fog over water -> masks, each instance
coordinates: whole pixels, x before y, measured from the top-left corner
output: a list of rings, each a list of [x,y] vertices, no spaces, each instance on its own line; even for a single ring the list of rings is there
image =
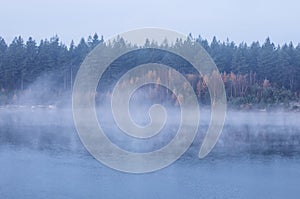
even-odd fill
[[[96,161],[85,149],[81,143],[74,127],[71,110],[40,107],[25,107],[21,108],[1,108],[0,115],[0,162],[1,166],[0,173],[0,194],[2,198],[100,198],[200,198],[297,198],[300,192],[298,188],[300,176],[299,170],[300,160],[299,146],[300,134],[300,127],[297,121],[299,114],[293,113],[241,112],[229,111],[221,137],[212,152],[202,160],[198,159],[197,155],[204,136],[209,118],[209,110],[203,110],[201,123],[198,134],[191,148],[182,157],[169,167],[153,173],[136,175],[119,172],[111,169]],[[135,144],[139,142],[128,139],[126,145],[117,137],[109,137],[128,150],[141,150],[141,146]],[[162,145],[148,140],[148,146],[143,147],[145,151]],[[103,123],[110,133],[116,129],[106,119]],[[172,129],[172,124],[161,133],[169,134]],[[166,137],[158,137],[163,144]]]
[[[14,107],[1,107],[0,112],[0,124],[1,128],[0,141],[2,146],[11,144],[16,146],[21,145],[24,147],[39,149],[39,147],[48,147],[52,148],[61,147],[66,150],[72,150],[77,147],[82,148],[82,147],[75,129],[71,109],[62,109],[51,106],[16,106]],[[293,147],[298,148],[300,141],[300,134],[299,113],[281,112],[256,112],[230,111],[229,109],[222,134],[215,150],[225,147],[222,152],[226,152],[226,149],[233,149],[238,150],[251,149],[272,150],[280,152],[280,147],[285,147],[294,151]],[[161,148],[170,141],[175,136],[179,123],[180,111],[167,108],[168,118],[165,126],[157,136],[144,140],[137,139],[124,134],[115,124],[111,114],[103,115],[103,112],[109,112],[109,108],[105,107],[98,107],[98,120],[110,139],[123,147],[127,150],[148,151]],[[209,109],[200,110],[201,118],[198,133],[193,145],[199,147],[207,130],[210,119],[210,113]],[[144,116],[141,118],[141,111],[130,111],[131,114],[140,116],[136,122],[146,124],[149,122],[148,113],[144,111]],[[139,110],[147,110],[143,108]]]
[[[148,198],[283,198],[298,198],[300,193],[298,187],[300,180],[300,134],[299,113],[276,111],[271,112],[259,111],[240,111],[228,110],[224,127],[221,136],[212,152],[205,159],[199,159],[198,154],[210,120],[210,108],[200,106],[200,124],[196,138],[188,151],[178,160],[167,168],[152,173],[135,175],[120,172],[106,167],[91,156],[84,147],[80,140],[75,128],[69,99],[67,95],[62,97],[57,104],[49,95],[48,102],[40,103],[39,95],[35,94],[35,88],[30,91],[20,97],[18,103],[0,107],[0,198]],[[110,104],[100,104],[96,109],[99,122],[111,141],[125,150],[136,152],[147,152],[161,148],[171,141],[175,135],[180,119],[179,107],[165,106],[168,116],[166,125],[158,135],[148,139],[136,139],[124,134],[114,123],[111,112]],[[149,123],[148,111],[151,104],[143,102],[131,105],[130,112],[133,119],[137,124],[144,125]],[[43,86],[43,81],[38,84]],[[46,87],[43,93],[47,93]]]

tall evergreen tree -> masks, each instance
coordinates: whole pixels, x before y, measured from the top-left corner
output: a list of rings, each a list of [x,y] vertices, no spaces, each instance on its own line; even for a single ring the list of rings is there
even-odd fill
[[[249,63],[247,62],[248,52],[248,48],[246,43],[241,43],[238,48],[234,51],[232,62],[232,71],[236,73],[248,74],[250,71],[249,67]]]
[[[25,67],[25,71],[24,78],[25,84],[29,84],[34,82],[35,78],[40,74],[36,71],[38,66],[37,63],[38,48],[36,44],[35,40],[32,39],[32,37],[29,37],[28,41],[26,43],[26,50]],[[24,87],[24,86],[25,85],[21,86]]]
[[[4,68],[5,77],[6,81],[6,88],[13,90],[21,88],[23,83],[25,71],[26,70],[25,65],[26,52],[24,42],[21,36],[17,37],[15,37],[12,42],[9,46],[7,50],[7,58],[8,60],[5,67]]]
[[[5,41],[1,36],[0,39],[0,89],[3,89],[5,86],[5,73],[4,73],[6,62],[5,64],[6,59],[7,47],[8,47]]]
[[[257,64],[257,75],[260,81],[264,81],[262,80],[267,79],[269,80],[272,79],[272,74],[275,70],[275,66],[277,61],[276,59],[275,52],[276,49],[274,44],[272,42],[271,44],[270,38],[267,38],[261,48],[261,50],[258,57]]]

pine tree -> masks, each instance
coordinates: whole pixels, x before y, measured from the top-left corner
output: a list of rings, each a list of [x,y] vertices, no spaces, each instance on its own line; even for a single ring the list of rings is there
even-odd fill
[[[16,90],[21,89],[23,83],[25,70],[25,64],[26,52],[24,42],[21,36],[17,37],[15,37],[11,44],[9,46],[7,50],[7,58],[8,60],[5,67],[4,68],[6,83],[6,88],[10,89],[11,90]]]
[[[249,64],[247,61],[248,54],[248,48],[246,43],[243,43],[239,45],[239,46],[234,52],[232,61],[231,70],[232,71],[235,73],[248,74],[250,73]]]
[[[8,47],[5,41],[1,36],[0,38],[0,88],[1,90],[4,89],[6,80],[4,70],[5,70],[6,60],[7,47]]]
[[[36,44],[35,40],[32,39],[32,37],[29,37],[28,41],[26,43],[26,47],[25,45],[26,50],[25,67],[25,72],[24,76],[25,86],[26,88],[26,84],[29,84],[34,82],[34,80],[38,77],[37,66],[38,68],[37,62],[38,48]],[[22,87],[24,88],[24,82]]]
[[[265,79],[273,79],[272,75],[275,70],[275,66],[277,62],[277,58],[275,55],[275,51],[276,49],[273,43],[271,43],[270,38],[267,38],[264,44],[262,45],[261,50],[258,57],[257,64],[258,64],[257,69],[257,75],[260,81],[262,81]]]

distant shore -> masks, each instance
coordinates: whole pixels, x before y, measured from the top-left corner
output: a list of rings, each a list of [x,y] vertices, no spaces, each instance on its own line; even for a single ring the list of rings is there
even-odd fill
[[[281,104],[247,104],[235,105],[230,103],[227,103],[227,111],[231,111],[252,112],[291,112],[300,113],[300,102],[294,102],[294,101],[287,104],[279,103]],[[55,103],[44,104],[46,103],[28,104],[12,104],[0,105],[0,111],[3,110],[22,110],[20,109],[27,110],[43,110],[41,109],[48,110],[53,110],[70,109],[72,108],[71,103],[63,103],[59,102],[57,103],[53,102]],[[209,105],[200,104],[200,108],[203,109],[210,110],[211,106]],[[99,105],[96,107],[100,107],[103,105]],[[108,106],[109,105],[105,105],[105,107]],[[169,107],[173,107],[171,106],[166,106]]]

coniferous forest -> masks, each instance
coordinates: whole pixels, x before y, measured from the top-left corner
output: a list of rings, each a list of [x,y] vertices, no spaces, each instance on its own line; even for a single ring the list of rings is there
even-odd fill
[[[187,49],[192,42],[199,42],[211,56],[218,67],[225,85],[228,103],[231,107],[249,109],[255,107],[259,108],[280,107],[284,107],[293,110],[299,110],[300,86],[300,44],[296,45],[292,43],[280,45],[275,45],[268,37],[263,43],[255,42],[250,44],[244,43],[237,44],[231,41],[220,41],[215,37],[210,42],[200,37],[194,38],[190,35],[190,42],[178,40],[173,46],[165,46],[165,48],[171,48],[177,45],[180,45]],[[73,41],[68,46],[60,42],[59,36],[39,41],[39,42],[30,37],[25,41],[21,36],[15,37],[11,43],[7,43],[4,39],[0,37],[0,105],[17,104],[21,104],[21,97],[31,92],[41,100],[34,103],[40,103],[43,101],[47,103],[56,103],[61,96],[70,96],[75,76],[78,69],[85,57],[93,48],[99,44],[105,45],[106,48],[131,48],[131,45],[127,43],[121,38],[108,44],[104,44],[104,39],[95,34],[89,37],[86,41],[83,37],[77,45]],[[183,67],[179,70],[185,74],[195,90],[200,101],[205,104],[209,102],[208,92],[203,80],[205,77],[191,73],[191,71]],[[38,82],[40,86],[44,88],[43,93],[34,93],[32,85]],[[155,48],[156,44],[146,40],[145,47]],[[100,95],[105,93],[107,91],[99,91]],[[53,96],[52,102],[48,96]],[[127,67],[124,64],[119,67]],[[41,81],[45,79],[50,81]]]

